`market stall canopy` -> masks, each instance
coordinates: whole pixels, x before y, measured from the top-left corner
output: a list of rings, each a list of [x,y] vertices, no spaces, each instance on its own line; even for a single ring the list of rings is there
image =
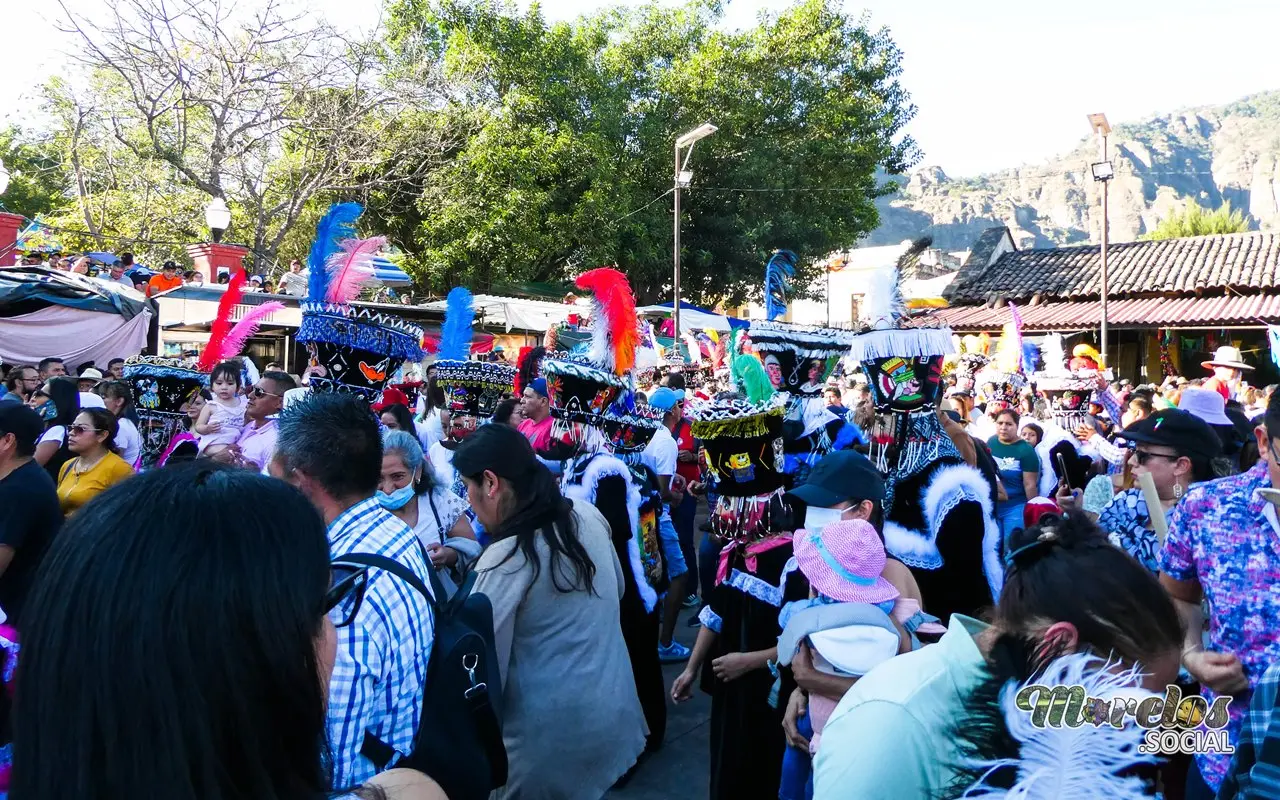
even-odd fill
[[[0,268],[0,360],[8,364],[35,364],[45,357],[60,357],[70,365],[92,361],[104,365],[112,358],[134,356],[146,346],[148,329],[154,314],[153,305],[138,293],[123,286],[77,274],[41,267]]]
[[[688,304],[682,303],[680,312],[681,318],[681,326],[684,331],[699,331],[704,330],[729,331],[735,328],[749,328],[749,321],[731,318],[713,311]],[[673,302],[668,302],[638,308],[637,312],[643,316],[671,316],[673,311]]]
[[[921,278],[905,281],[902,288],[903,299],[908,308],[944,308],[948,306],[944,293],[954,280],[958,273],[953,272],[931,278]]]
[[[478,294],[473,296],[477,318],[477,323],[501,327],[506,331],[519,330],[535,332],[544,332],[551,327],[564,321],[572,313],[582,313],[583,309],[562,303],[492,295]],[[446,311],[447,301],[442,299],[422,304],[420,308],[442,312]]]
[[[376,279],[383,285],[393,287],[412,286],[412,278],[385,255],[375,255],[373,259],[373,265]]]
[[[25,253],[61,253],[64,248],[55,231],[36,219],[19,233],[14,250]]]

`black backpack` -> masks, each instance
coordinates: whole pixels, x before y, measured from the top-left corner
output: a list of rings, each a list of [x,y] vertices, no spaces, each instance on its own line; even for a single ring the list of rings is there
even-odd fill
[[[452,599],[442,603],[433,598],[446,594],[433,568],[429,569],[432,591],[409,568],[385,556],[353,552],[336,558],[335,563],[361,565],[385,570],[411,586],[430,601],[434,623],[434,637],[424,685],[422,711],[412,753],[394,765],[419,770],[438,782],[450,800],[482,800],[507,781],[508,767],[498,710],[501,705],[501,677],[495,649],[492,606],[485,595],[471,592],[477,574],[469,574]],[[361,752],[381,771],[389,764],[395,750],[367,731]]]

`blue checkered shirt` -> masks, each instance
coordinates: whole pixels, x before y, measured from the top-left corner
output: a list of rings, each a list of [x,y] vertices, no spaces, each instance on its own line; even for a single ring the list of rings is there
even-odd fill
[[[1217,796],[1221,800],[1231,800],[1235,798],[1280,798],[1280,760],[1272,761],[1271,756],[1280,750],[1280,714],[1276,713],[1277,690],[1280,686],[1280,663],[1268,668],[1260,681],[1254,688],[1249,710],[1236,741],[1234,758]]]
[[[359,753],[367,730],[402,756],[411,752],[420,717],[424,682],[434,634],[429,603],[416,589],[382,570],[371,569],[361,605],[353,622],[337,631],[337,655],[329,690],[328,731],[333,760],[333,786],[346,787],[360,785],[378,772],[373,763]],[[383,509],[371,498],[346,509],[327,529],[333,558],[352,552],[387,556],[410,568],[430,587],[427,564],[415,533],[404,523]],[[331,612],[335,621],[347,617],[352,600]]]

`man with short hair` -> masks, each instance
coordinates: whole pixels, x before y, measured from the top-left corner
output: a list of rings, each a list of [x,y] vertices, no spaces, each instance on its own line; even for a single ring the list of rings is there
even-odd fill
[[[364,782],[389,764],[371,761],[374,750],[402,755],[411,754],[422,710],[423,690],[433,638],[433,626],[429,601],[403,580],[380,569],[369,569],[363,596],[354,609],[345,604],[331,612],[335,621],[354,616],[350,624],[337,628],[337,650],[329,691],[328,713],[329,741],[333,759],[333,786],[353,786]],[[417,537],[406,524],[390,514],[374,499],[381,473],[382,445],[378,426],[366,403],[352,396],[341,394],[311,394],[282,413],[277,447],[270,473],[296,486],[312,502],[326,522],[332,558],[354,553],[379,555],[397,561],[430,586],[429,568]],[[377,742],[365,755],[365,735]]]
[[[44,428],[44,422],[35,411],[21,404],[3,403],[0,407],[0,604],[10,623],[21,629],[21,617],[33,578],[52,540],[59,530],[63,519],[54,483],[47,471],[34,460],[36,444]]]
[[[521,397],[521,409],[525,418],[517,425],[517,430],[529,440],[536,453],[545,452],[550,445],[553,421],[549,409],[548,389],[545,378],[537,378],[524,388]]]
[[[1167,537],[1159,555],[1160,581],[1174,600],[1186,628],[1181,664],[1203,687],[1202,694],[1211,705],[1218,696],[1235,696],[1229,708],[1228,736],[1233,743],[1239,741],[1242,721],[1247,709],[1247,697],[1270,666],[1280,661],[1280,629],[1267,621],[1280,618],[1280,594],[1273,590],[1280,582],[1280,555],[1275,547],[1280,528],[1277,512],[1262,490],[1280,486],[1280,397],[1273,397],[1255,436],[1261,458],[1257,465],[1243,473],[1190,486],[1169,516]],[[1186,797],[1213,797],[1226,775],[1231,758],[1228,754],[1197,754]],[[1202,599],[1210,597],[1207,646],[1203,636]]]
[[[38,364],[38,368],[39,376],[42,382],[50,378],[67,375],[67,371],[63,359],[54,357],[48,357],[41,360]]]
[[[110,359],[107,368],[107,374],[111,380],[124,380],[124,359],[118,357]]]
[[[126,270],[130,267],[132,258],[130,255],[130,265],[126,265],[122,256],[121,260],[110,266],[108,276],[104,278],[110,282],[125,286],[132,289],[134,285],[133,279],[125,274]]]
[[[268,371],[264,373],[250,390],[245,415],[245,424],[236,442],[212,457],[216,460],[244,468],[259,470],[266,474],[277,443],[278,427],[276,418],[282,409],[284,393],[297,387],[291,376],[285,373]]]
[[[170,260],[163,263],[161,274],[153,276],[147,284],[145,296],[150,297],[181,287],[183,283],[183,279],[175,262]]]
[[[650,406],[663,412],[663,424],[658,427],[643,451],[643,460],[655,473],[664,503],[659,521],[659,532],[668,566],[669,587],[664,599],[663,618],[659,641],[659,660],[663,663],[676,663],[689,660],[690,649],[673,640],[677,617],[688,587],[687,575],[694,552],[692,546],[686,547],[674,523],[673,515],[685,498],[683,479],[672,480],[678,475],[679,448],[670,428],[679,421],[681,393],[663,387],[654,391],[649,401]],[[675,538],[674,549],[667,544],[670,538]]]
[[[41,381],[36,368],[29,365],[18,365],[11,368],[6,376],[5,383],[6,394],[0,398],[0,402],[15,402],[25,404],[33,392],[41,386]]]
[[[297,297],[306,296],[308,276],[303,270],[301,262],[297,259],[291,259],[289,266],[289,270],[281,276],[280,281],[281,293]]]

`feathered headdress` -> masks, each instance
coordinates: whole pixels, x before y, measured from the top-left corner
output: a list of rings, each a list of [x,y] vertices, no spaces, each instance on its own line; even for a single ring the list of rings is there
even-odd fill
[[[231,316],[234,309],[243,298],[243,288],[246,281],[245,270],[239,269],[234,271],[219,302],[215,319],[212,324],[210,338],[199,359],[196,368],[199,372],[210,373],[216,365],[227,358],[223,354],[225,350],[224,344],[232,327]],[[233,355],[239,355],[237,350]]]
[[[627,278],[618,270],[610,268],[598,268],[585,273],[578,278],[575,284],[579,289],[593,292],[591,320],[592,338],[589,354],[590,361],[620,377],[633,367],[638,339],[636,302]]]
[[[325,303],[328,297],[331,277],[328,267],[330,257],[337,253],[343,240],[355,237],[354,224],[363,212],[363,205],[353,202],[333,204],[317,224],[316,234],[308,258],[309,279],[308,286],[308,300],[314,303]]]
[[[546,349],[540,346],[521,348],[518,359],[518,369],[514,392],[518,395],[536,379],[540,377],[542,360],[546,354]]]
[[[1068,374],[1062,334],[1056,333],[1047,334],[1041,347],[1043,371],[1051,375],[1060,376]]]
[[[861,322],[864,327],[872,330],[886,330],[898,327],[898,323],[905,315],[905,305],[900,291],[898,270],[894,267],[872,271],[868,277],[865,300],[860,309]]]
[[[1024,352],[1022,345],[1022,319],[1015,305],[1011,301],[1008,305],[1011,315],[1011,320],[1003,326],[1002,334],[997,345],[994,361],[996,368],[1003,372],[1012,374],[1022,372]]]
[[[1142,753],[1143,729],[1129,719],[1123,727],[1085,723],[1072,727],[1066,724],[1041,726],[1033,725],[1033,713],[1018,709],[1016,699],[1022,687],[1011,681],[999,691],[1004,723],[1020,751],[1017,758],[982,762],[972,765],[986,770],[981,781],[963,795],[968,798],[1035,800],[1090,800],[1101,797],[1123,800],[1147,797],[1144,779],[1131,773],[1134,766],[1157,763],[1156,755]],[[1042,673],[1028,680],[1026,685],[1083,687],[1087,697],[1109,700],[1131,697],[1140,690],[1141,673],[1136,669],[1121,670],[1086,652],[1061,657],[1051,662]],[[995,772],[1015,768],[1017,780],[1010,789],[993,788],[985,783]]]
[[[331,304],[346,304],[357,297],[361,287],[375,276],[373,262],[374,256],[386,243],[385,237],[373,237],[366,239],[346,239],[341,241],[337,250],[328,257],[325,268],[328,274],[328,283],[324,300]]]
[[[750,403],[758,405],[767,401],[774,396],[775,390],[762,362],[753,355],[737,355],[733,361],[733,370],[736,376],[735,382],[740,386],[742,392]]]
[[[797,255],[789,250],[780,250],[775,252],[768,262],[766,268],[765,294],[766,308],[766,319],[772,321],[785,314],[787,309],[787,295],[791,289],[791,280],[794,276]]]
[[[442,327],[438,356],[440,360],[466,361],[469,357],[475,313],[473,296],[470,291],[463,287],[454,287],[447,296],[445,319]]]

